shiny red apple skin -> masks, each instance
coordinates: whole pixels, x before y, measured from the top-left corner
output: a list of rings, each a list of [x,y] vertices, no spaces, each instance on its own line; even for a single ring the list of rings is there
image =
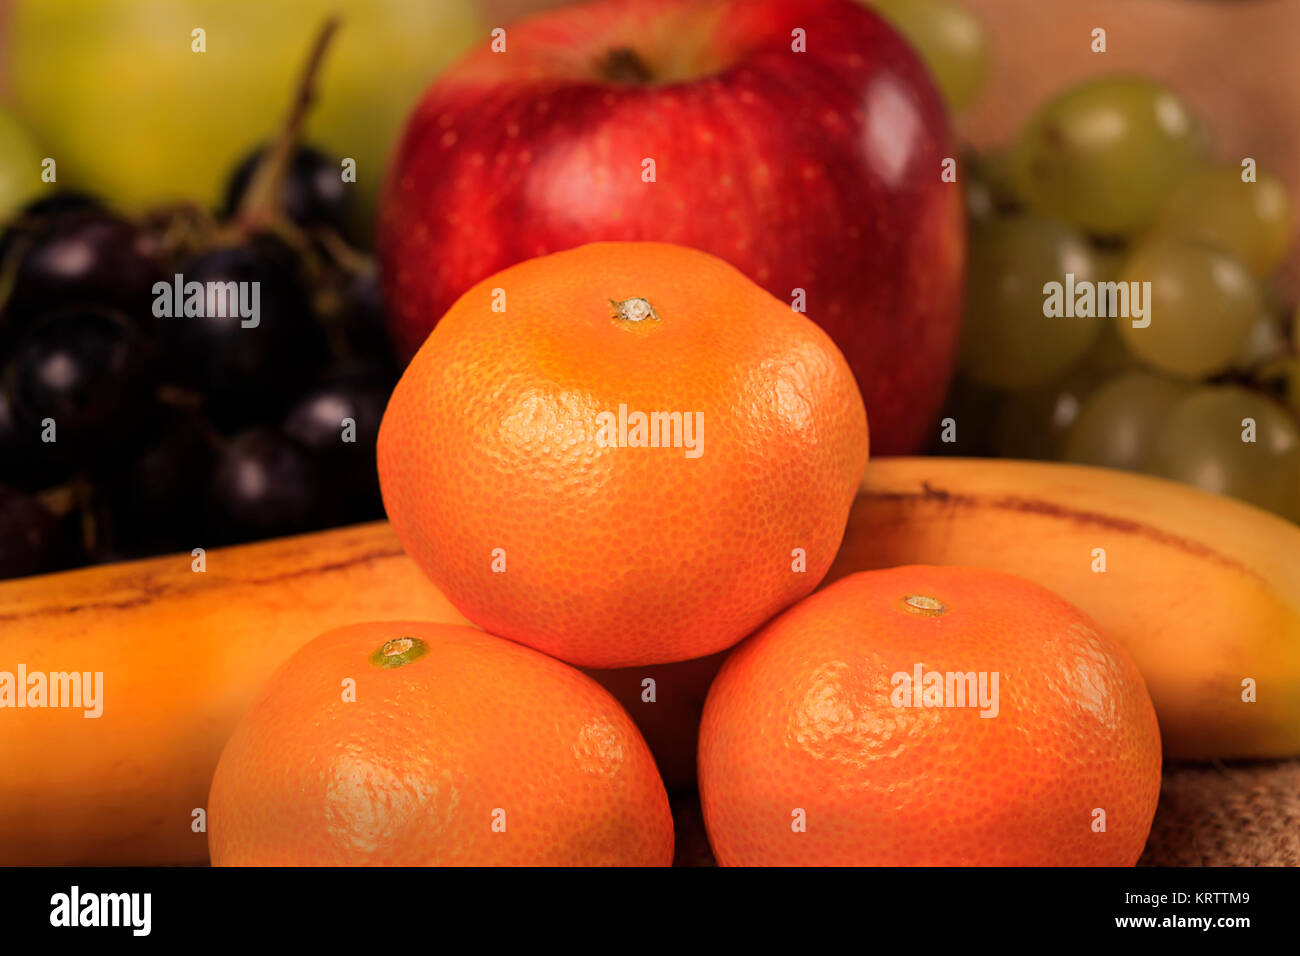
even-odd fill
[[[830,333],[854,368],[867,405],[874,455],[914,452],[929,439],[951,374],[960,319],[966,243],[959,185],[941,179],[943,159],[955,154],[941,98],[917,56],[884,22],[853,0],[602,0],[542,14],[506,30],[506,53],[484,47],[461,60],[428,91],[408,122],[386,179],[378,223],[378,247],[394,338],[404,358],[411,356],[451,304],[473,284],[515,262],[597,240],[663,240],[693,246],[723,257],[785,302],[805,290],[807,315]],[[619,82],[609,78],[610,51],[631,48],[650,72],[650,82]],[[796,29],[806,38],[806,52],[794,52]],[[647,159],[653,159],[655,182],[644,181]]]

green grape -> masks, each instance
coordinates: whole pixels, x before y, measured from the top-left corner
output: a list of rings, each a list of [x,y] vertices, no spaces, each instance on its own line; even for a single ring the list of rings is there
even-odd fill
[[[1257,376],[1257,381],[1265,391],[1274,396],[1293,410],[1296,414],[1300,416],[1300,357],[1286,356],[1274,360],[1261,368]]]
[[[1156,235],[1198,239],[1218,244],[1236,255],[1255,276],[1269,276],[1282,261],[1291,239],[1293,223],[1290,204],[1285,186],[1274,176],[1260,172],[1255,182],[1243,182],[1241,168],[1227,165],[1209,165],[1192,171],[1177,186],[1161,207],[1152,228]]]
[[[1105,320],[1092,347],[1085,356],[1080,364],[1096,374],[1099,379],[1104,381],[1140,367],[1138,360],[1123,342],[1115,322]]]
[[[977,17],[959,3],[952,0],[866,0],[869,4],[910,42],[930,70],[950,110],[960,112],[972,103],[983,86],[989,58],[988,44],[983,26]]]
[[[30,200],[34,198],[43,185],[41,179],[41,158],[25,129],[6,110],[0,110],[0,221],[7,220]]]
[[[1286,333],[1272,303],[1266,303],[1251,323],[1244,340],[1231,362],[1234,368],[1247,370],[1259,367],[1281,356],[1286,350]]]
[[[1099,384],[1135,367],[1140,363],[1125,345],[1113,321],[1103,321],[1094,343],[1079,364],[1093,374]],[[1131,250],[1123,243],[1093,241],[1091,245],[1098,282],[1117,282]]]
[[[1099,281],[1118,281],[1131,250],[1124,244],[1092,242],[1092,248]]]
[[[1090,395],[1101,381],[1096,372],[1088,368],[1077,368],[1049,385],[1035,390],[1003,395],[994,431],[994,451],[1000,457],[1037,460],[1057,460],[1062,457],[1065,441]]]
[[[1295,517],[1296,493],[1300,485],[1300,431],[1293,416],[1270,398],[1240,386],[1201,386],[1170,409],[1143,470],[1201,487],[1212,492],[1229,495],[1290,517]],[[1254,442],[1244,440],[1248,420],[1254,421]]]
[[[1138,357],[1164,374],[1198,379],[1227,369],[1247,339],[1251,325],[1261,311],[1262,299],[1257,283],[1239,260],[1227,252],[1207,244],[1188,240],[1158,239],[1140,246],[1127,261],[1120,280],[1141,291],[1148,326],[1135,328],[1130,317],[1116,316],[1116,326],[1127,347]]]
[[[969,153],[962,159],[960,177],[964,183],[967,214],[972,221],[983,221],[1020,211],[1022,202],[1015,192],[1010,175],[1009,157],[1002,151],[994,151],[981,154]]]
[[[1182,100],[1166,87],[1144,78],[1111,76],[1091,80],[1072,87],[1042,106],[1021,131],[1013,148],[1013,162],[1018,190],[1036,210],[1062,217],[1074,225],[1099,235],[1125,235],[1146,227],[1181,176],[1205,153],[1205,135]]]
[[[1068,273],[1078,280],[1094,280],[1096,266],[1085,238],[1061,223],[1025,216],[977,223],[971,235],[965,319],[958,363],[971,380],[987,387],[1010,390],[1033,389],[1053,381],[1087,352],[1104,323],[1096,318],[1045,315],[1045,283],[1064,283]]]
[[[1072,462],[1119,469],[1138,470],[1144,463],[1171,409],[1190,392],[1191,387],[1183,383],[1170,381],[1142,371],[1132,371],[1106,383],[1089,396],[1065,442],[1064,457]]]

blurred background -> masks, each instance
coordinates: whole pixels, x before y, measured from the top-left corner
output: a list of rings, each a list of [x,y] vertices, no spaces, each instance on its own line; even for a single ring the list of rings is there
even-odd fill
[[[0,4],[0,365],[0,578],[253,539],[382,517],[372,452],[385,401],[397,375],[372,250],[376,184],[406,114],[439,72],[490,32],[557,0],[281,0],[3,0]],[[1082,5],[1020,0],[862,0],[896,25],[930,67],[950,107],[959,142],[970,246],[964,340],[945,415],[956,424],[957,441],[934,440],[928,453],[1063,460],[1147,472],[1202,486],[1300,521],[1300,247],[1295,240],[1300,193],[1300,3],[1295,0],[1098,0]],[[1067,335],[1027,333],[1043,310],[1042,284],[1067,272],[1099,281],[1151,281],[1163,328],[1137,338],[1112,321],[1076,321]],[[262,281],[262,328],[252,337],[217,322],[158,325],[140,308],[154,282],[180,272],[199,281]],[[346,20],[321,66],[301,129],[288,117],[315,32],[330,11]],[[211,48],[200,58],[180,42],[201,25]],[[357,188],[340,183],[342,157],[357,161]],[[1244,158],[1258,167],[1254,183],[1241,183]],[[40,179],[45,157],[55,159],[54,183]],[[1255,442],[1241,441],[1243,418],[1254,422]],[[338,440],[343,420],[353,422],[353,440]],[[57,443],[44,434],[47,418],[57,421]],[[1105,52],[1094,51],[1096,29],[1105,30]]]

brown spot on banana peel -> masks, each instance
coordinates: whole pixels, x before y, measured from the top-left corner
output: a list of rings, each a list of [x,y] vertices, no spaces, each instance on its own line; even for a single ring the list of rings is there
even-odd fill
[[[0,613],[0,624],[40,615],[63,616],[98,610],[118,610],[144,606],[166,597],[186,593],[194,586],[189,583],[181,587],[150,581],[134,587],[135,594],[128,598],[87,602],[59,607],[50,607],[16,613]],[[257,587],[296,579],[325,572],[340,570],[382,559],[402,556],[405,552],[399,547],[367,552],[347,559],[257,578],[250,578],[239,582],[241,586]]]
[[[1015,496],[985,498],[952,492],[922,480],[920,492],[866,491],[862,495],[876,500],[909,503],[932,503],[954,508],[992,507],[999,510],[1038,515],[1095,527],[1102,530],[1143,537],[1193,556],[1210,560],[1267,584],[1257,571],[1228,557],[1204,543],[1176,535],[1132,519],[1063,506],[1059,502]]]

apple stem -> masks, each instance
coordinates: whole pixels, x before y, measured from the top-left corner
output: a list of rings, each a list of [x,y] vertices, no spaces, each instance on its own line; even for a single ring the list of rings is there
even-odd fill
[[[608,51],[598,65],[599,74],[608,82],[630,85],[640,85],[652,82],[653,74],[644,60],[634,49],[627,47],[618,47]]]
[[[332,15],[324,23],[319,31],[303,70],[292,102],[284,123],[271,147],[264,152],[255,169],[248,188],[241,200],[235,216],[238,223],[246,232],[255,232],[270,226],[281,214],[283,184],[291,164],[307,114],[315,100],[320,70],[330,43],[341,24],[340,16]]]

